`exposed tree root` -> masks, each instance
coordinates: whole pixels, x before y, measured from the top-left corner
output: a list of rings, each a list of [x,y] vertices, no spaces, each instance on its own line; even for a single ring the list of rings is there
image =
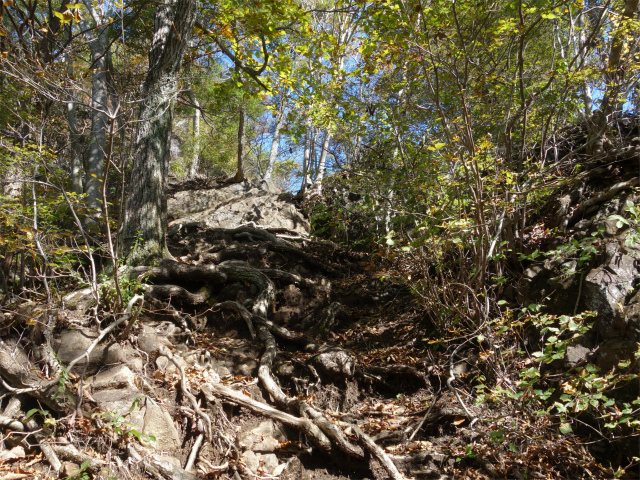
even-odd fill
[[[587,209],[592,206],[606,201],[617,195],[617,193],[623,190],[634,187],[640,183],[640,177],[635,177],[631,179],[623,182],[617,183],[609,188],[608,190],[592,197],[586,200],[580,204],[566,221],[564,227],[568,228],[572,226],[580,220]]]

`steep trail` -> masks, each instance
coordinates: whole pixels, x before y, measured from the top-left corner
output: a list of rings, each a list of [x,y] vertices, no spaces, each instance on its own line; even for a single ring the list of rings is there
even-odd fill
[[[0,375],[13,386],[5,385],[0,422],[8,431],[29,432],[30,451],[25,440],[4,442],[24,454],[6,463],[5,473],[53,478],[57,475],[79,478],[84,471],[98,478],[244,479],[255,478],[308,479],[342,479],[519,478],[520,472],[546,471],[550,475],[579,478],[598,468],[579,443],[570,443],[562,437],[541,435],[541,427],[523,422],[516,403],[498,402],[475,405],[474,387],[488,377],[509,389],[517,377],[499,363],[495,350],[509,356],[509,344],[482,345],[477,332],[439,332],[425,313],[424,300],[414,293],[406,276],[401,278],[383,250],[372,253],[352,252],[332,243],[308,238],[305,221],[288,198],[278,198],[248,185],[176,192],[169,232],[169,247],[174,259],[129,270],[126,279],[128,314],[115,316],[103,305],[97,305],[99,326],[86,288],[67,295],[61,307],[50,310],[31,302],[6,315],[0,347]],[[190,213],[188,204],[196,198],[199,204]]]

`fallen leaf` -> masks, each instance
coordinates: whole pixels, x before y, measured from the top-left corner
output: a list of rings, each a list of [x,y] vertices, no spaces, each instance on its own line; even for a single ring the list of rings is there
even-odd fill
[[[17,460],[25,457],[26,456],[23,446],[16,446],[10,450],[1,452],[0,455],[0,462],[4,462]]]
[[[459,426],[460,425],[466,421],[466,417],[462,416],[457,416],[455,417],[454,418],[453,423],[455,426]]]

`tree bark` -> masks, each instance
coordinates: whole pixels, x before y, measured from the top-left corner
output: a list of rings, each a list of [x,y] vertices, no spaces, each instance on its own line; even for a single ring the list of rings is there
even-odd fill
[[[82,27],[86,32],[85,37],[88,42],[91,53],[92,66],[91,133],[85,167],[85,174],[84,191],[87,196],[87,204],[90,209],[95,210],[92,214],[100,214],[102,205],[101,201],[102,179],[104,168],[104,162],[106,138],[108,123],[107,56],[108,43],[107,32],[107,27],[102,25],[106,23],[100,16],[91,2],[85,1],[85,5],[91,14],[94,24],[93,28],[85,21],[80,22]]]
[[[282,99],[276,118],[269,158],[266,170],[263,176],[263,181],[270,183],[278,153],[280,140],[280,133],[281,129],[284,124],[284,99]]]
[[[130,183],[129,197],[126,208],[127,223],[124,230],[124,247],[130,265],[138,265],[169,256],[166,244],[167,204],[167,179],[169,168],[169,143],[172,125],[174,99],[177,93],[178,73],[191,36],[195,20],[196,0],[170,0],[157,6],[155,20],[155,31],[149,55],[149,69],[143,87],[143,100],[140,111],[136,146]]]
[[[200,105],[192,89],[190,92],[190,96],[195,108],[193,119],[193,133],[194,139],[193,150],[193,154],[189,172],[189,177],[193,179],[197,175],[199,167],[200,134],[200,120],[201,114],[200,109]]]
[[[305,145],[303,159],[303,177],[299,195],[304,196],[306,192],[307,185],[309,181],[309,171],[311,155],[312,131],[311,125],[307,123],[305,138]]]
[[[245,107],[242,102],[239,108],[239,120],[237,140],[237,171],[232,180],[233,183],[240,183],[245,179],[244,168],[244,155],[246,143],[246,130],[245,126],[246,116]]]
[[[321,193],[322,184],[324,173],[329,144],[331,137],[331,133],[327,130],[325,134],[318,166],[313,188],[317,193]]]

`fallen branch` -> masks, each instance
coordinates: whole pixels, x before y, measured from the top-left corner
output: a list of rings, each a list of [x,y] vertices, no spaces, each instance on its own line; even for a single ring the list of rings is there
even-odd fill
[[[182,364],[178,362],[174,355],[170,352],[166,346],[162,346],[159,350],[159,354],[167,357],[176,367],[180,373],[181,381],[181,388],[184,395],[190,402],[196,414],[200,416],[204,423],[206,428],[207,441],[211,441],[212,437],[212,423],[210,417],[204,412],[200,408],[196,399],[190,390]]]
[[[194,443],[188,459],[184,467],[185,471],[190,471],[193,467],[204,438],[204,434],[199,434]]]
[[[74,445],[60,445],[52,444],[51,447],[57,456],[63,459],[80,465],[86,462],[87,464],[87,470],[94,475],[98,475],[102,469],[106,467],[106,462],[79,451]]]

